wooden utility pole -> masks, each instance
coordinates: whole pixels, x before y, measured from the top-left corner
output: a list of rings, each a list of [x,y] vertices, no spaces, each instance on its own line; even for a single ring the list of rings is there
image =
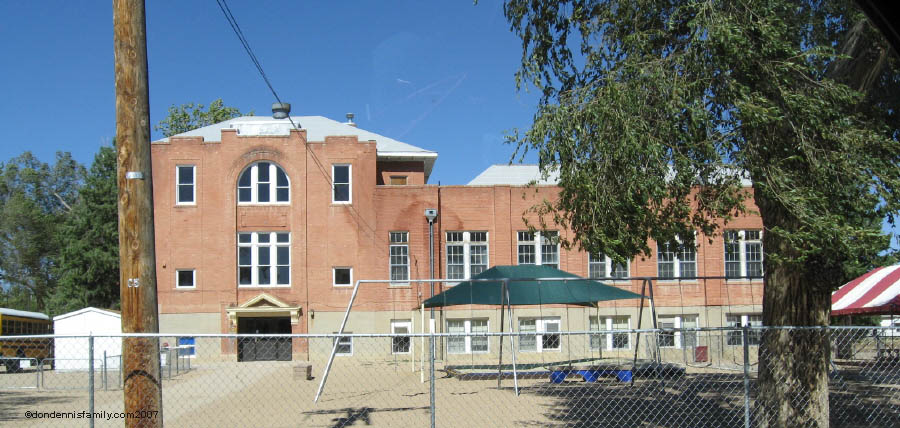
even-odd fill
[[[121,314],[123,333],[158,333],[155,248],[150,147],[149,100],[144,0],[113,0],[117,139],[117,165]],[[162,421],[159,343],[156,337],[131,337],[123,339],[124,401],[126,416],[125,422],[127,427],[162,427]]]

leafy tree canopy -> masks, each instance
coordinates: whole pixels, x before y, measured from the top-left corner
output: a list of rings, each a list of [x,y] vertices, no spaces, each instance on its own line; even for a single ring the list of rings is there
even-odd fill
[[[189,103],[178,106],[173,105],[169,107],[167,117],[158,123],[155,127],[155,129],[162,132],[165,137],[167,137],[241,116],[243,115],[237,108],[225,106],[222,99],[220,98],[211,102],[208,108],[204,110],[204,105],[200,104]],[[253,116],[253,111],[247,114]]]

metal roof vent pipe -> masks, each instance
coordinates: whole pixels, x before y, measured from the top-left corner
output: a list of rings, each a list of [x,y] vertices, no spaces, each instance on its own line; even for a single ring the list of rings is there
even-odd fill
[[[277,102],[272,104],[273,119],[283,119],[287,118],[291,110],[291,105],[288,103]]]
[[[356,127],[356,123],[353,122],[353,119],[355,115],[352,113],[347,113],[346,116],[347,120],[346,124],[350,126]]]

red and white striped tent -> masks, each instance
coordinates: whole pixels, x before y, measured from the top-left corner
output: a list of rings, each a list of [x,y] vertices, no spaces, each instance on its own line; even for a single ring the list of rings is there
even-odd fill
[[[881,314],[900,314],[900,265],[893,265],[875,269],[853,280],[842,286],[832,294],[832,315]]]

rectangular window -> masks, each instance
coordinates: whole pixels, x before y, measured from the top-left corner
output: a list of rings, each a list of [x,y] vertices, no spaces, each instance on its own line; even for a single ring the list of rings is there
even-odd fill
[[[617,263],[607,256],[602,254],[596,255],[591,254],[589,257],[589,277],[593,279],[600,278],[627,278],[629,275],[629,263],[623,264]]]
[[[452,354],[488,353],[489,349],[489,336],[470,336],[449,336],[447,342],[447,353]],[[464,334],[481,333],[485,333],[489,332],[489,323],[487,319],[451,319],[447,321],[447,329],[448,333]]]
[[[519,331],[525,333],[541,333],[536,335],[519,336],[519,350],[523,352],[534,352],[557,351],[561,349],[560,335],[558,333],[560,330],[560,317],[550,317],[546,318],[519,318]]]
[[[390,232],[390,245],[389,252],[391,281],[407,281],[409,278],[409,255],[408,232]]]
[[[390,176],[390,185],[407,185],[407,176]]]
[[[333,203],[351,203],[351,165],[347,164],[335,164],[333,167]]]
[[[557,231],[535,232],[519,231],[517,236],[518,262],[519,265],[529,264],[544,265],[559,268],[560,249],[559,246],[559,236]]]
[[[195,341],[195,337],[180,337],[177,339],[178,351],[178,356],[196,356]]]
[[[602,349],[609,350],[630,349],[630,339],[631,333],[627,332],[616,333],[615,330],[630,330],[630,316],[622,316],[600,317],[599,322],[596,316],[589,317],[589,327],[591,331],[609,331],[612,333],[598,334],[591,335],[590,345],[592,350],[598,350]]]
[[[693,246],[686,245],[675,242],[668,242],[666,243],[658,243],[657,261],[658,263],[658,275],[660,279],[693,278],[697,277],[696,262],[696,248]]]
[[[290,233],[282,232],[240,232],[238,236],[238,285],[243,286],[290,286]]]
[[[446,237],[447,244],[446,248],[447,252],[447,279],[467,279],[482,272],[488,268],[488,241],[487,232],[447,232]]]
[[[763,256],[761,236],[761,230],[726,230],[724,236],[725,276],[728,278],[761,278],[763,274]]]
[[[744,327],[742,326],[758,327],[762,326],[762,314],[726,314],[726,326],[731,327]],[[727,332],[727,336],[726,340],[728,345],[742,346],[742,331],[736,331],[732,330]],[[762,330],[750,330],[748,340],[749,345],[760,345]]]
[[[196,276],[194,269],[177,269],[176,272],[176,288],[195,288],[196,286],[195,276]]]
[[[391,350],[392,354],[411,354],[411,338],[408,336],[394,336],[392,339]],[[411,321],[407,320],[391,320],[391,330],[392,334],[408,334],[412,332]]]
[[[351,336],[342,336],[336,339],[338,343],[335,355],[346,356],[351,356],[353,353],[353,341]],[[345,333],[351,333],[350,331]],[[333,332],[336,334],[338,332]]]
[[[333,286],[338,287],[348,287],[353,285],[352,278],[352,267],[333,267]]]
[[[697,343],[697,331],[669,331],[658,333],[659,347],[690,348],[695,347]],[[667,316],[659,315],[659,327],[663,329],[671,329],[694,328],[698,327],[697,319],[698,315]]]
[[[196,180],[195,173],[195,165],[180,165],[176,167],[177,189],[177,196],[176,203],[179,204],[191,205],[195,204],[195,184]]]

